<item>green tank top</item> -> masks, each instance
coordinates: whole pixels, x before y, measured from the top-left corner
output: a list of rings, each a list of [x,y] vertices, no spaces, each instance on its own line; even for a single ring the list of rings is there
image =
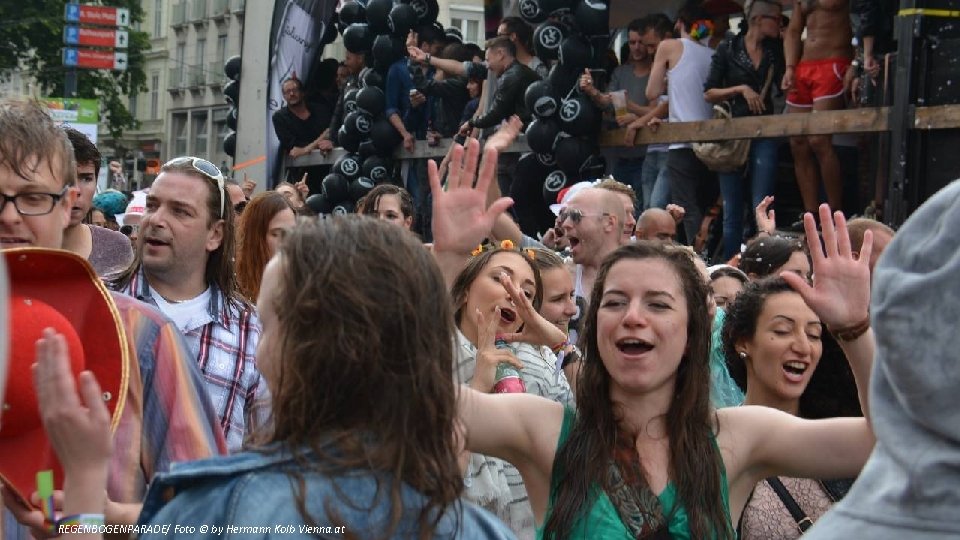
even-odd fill
[[[570,539],[593,539],[597,538],[633,540],[627,528],[622,522],[616,509],[604,491],[599,486],[594,485],[592,494],[594,502],[586,517],[578,520],[574,525],[570,535]],[[687,511],[682,506],[673,511],[678,502],[678,495],[674,485],[671,481],[658,496],[665,516],[670,516],[668,527],[671,537],[676,540],[691,540],[691,535],[689,528]],[[576,414],[573,409],[565,407],[561,431],[557,447],[558,451],[566,441],[575,422]],[[729,504],[728,489],[725,468],[721,465],[721,494],[725,512],[729,517]],[[553,479],[551,479],[551,494],[544,523],[550,515],[554,503],[553,494]],[[537,528],[537,540],[543,540],[543,524]]]

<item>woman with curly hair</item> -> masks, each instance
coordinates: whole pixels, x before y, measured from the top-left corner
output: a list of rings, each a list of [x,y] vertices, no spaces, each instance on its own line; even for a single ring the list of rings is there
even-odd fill
[[[746,395],[744,404],[771,407],[802,418],[821,418],[825,414],[831,416],[857,416],[857,412],[829,406],[830,402],[855,401],[856,388],[843,371],[844,365],[826,366],[822,364],[824,348],[824,328],[820,319],[797,292],[783,278],[775,277],[749,283],[729,308],[723,330],[723,343],[731,374]],[[850,483],[781,476],[768,478],[758,483],[741,516],[738,531],[742,540],[774,538],[790,539],[797,538],[829,509],[844,494]],[[821,374],[823,382],[829,377],[832,381],[833,397],[825,404],[816,390],[811,391],[810,384],[815,373]]]
[[[266,191],[254,196],[245,208],[239,224],[236,263],[237,284],[244,297],[252,301],[257,298],[264,269],[269,261],[275,254],[287,231],[296,224],[296,218],[292,207],[284,195],[276,191]]]

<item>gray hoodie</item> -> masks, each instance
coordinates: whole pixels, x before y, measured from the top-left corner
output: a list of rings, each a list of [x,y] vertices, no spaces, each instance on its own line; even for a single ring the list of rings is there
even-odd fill
[[[960,316],[960,181],[955,181],[928,200],[909,218],[879,260],[872,284],[871,320],[878,344],[869,395],[873,428],[877,438],[876,446],[852,490],[804,536],[804,540],[846,538],[886,540],[960,538],[960,332],[957,327]]]

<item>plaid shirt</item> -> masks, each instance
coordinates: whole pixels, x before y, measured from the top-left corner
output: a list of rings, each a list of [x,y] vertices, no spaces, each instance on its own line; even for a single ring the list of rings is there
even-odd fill
[[[110,500],[123,503],[138,503],[143,500],[147,487],[157,473],[170,471],[173,462],[193,461],[227,453],[227,445],[219,426],[219,421],[205,391],[203,379],[182,336],[172,321],[156,309],[125,295],[111,293],[127,336],[130,360],[127,396],[113,440],[113,450],[110,461],[107,489]],[[32,538],[28,529],[19,525],[9,512],[4,512],[4,538],[8,540]]]
[[[253,307],[244,302],[241,306],[228,301],[220,289],[211,284],[210,302],[204,317],[196,319],[196,323],[190,327],[180,329],[206,381],[207,393],[220,419],[220,424],[230,452],[241,450],[245,435],[255,426],[265,424],[269,415],[269,401],[267,388],[255,363],[255,352],[261,331],[259,320]],[[160,308],[151,294],[142,267],[133,277],[123,292]]]

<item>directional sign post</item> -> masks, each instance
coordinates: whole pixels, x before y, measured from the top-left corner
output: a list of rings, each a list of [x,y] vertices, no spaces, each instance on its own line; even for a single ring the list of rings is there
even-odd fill
[[[78,45],[82,46],[103,47],[125,49],[128,44],[128,31],[122,30],[92,28],[67,25],[64,31],[64,44],[74,46]]]
[[[63,64],[67,67],[71,67],[93,69],[108,69],[121,71],[127,69],[127,52],[122,52],[104,51],[89,49],[68,48],[63,49]]]
[[[103,6],[72,4],[65,5],[65,20],[69,23],[89,24],[96,25],[118,27],[125,27],[129,26],[130,18],[129,9]]]
[[[115,49],[127,49],[129,42],[129,33],[124,29],[130,25],[130,9],[95,5],[83,5],[72,0],[65,7],[64,49],[62,55],[65,72],[65,96],[69,98],[76,96],[77,82],[77,68],[123,71],[128,67],[127,53]]]

